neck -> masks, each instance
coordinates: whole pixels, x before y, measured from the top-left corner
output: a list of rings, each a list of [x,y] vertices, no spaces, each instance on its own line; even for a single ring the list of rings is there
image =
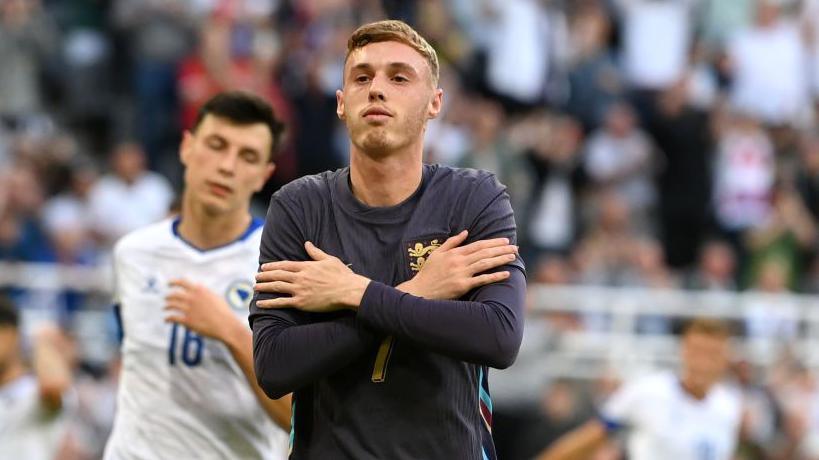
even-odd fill
[[[233,212],[218,214],[209,213],[202,205],[193,201],[187,193],[183,200],[178,232],[184,239],[199,249],[210,249],[230,243],[240,237],[246,230],[250,224],[252,218],[246,207]]]
[[[15,360],[10,363],[4,368],[0,372],[0,388],[23,375],[25,371],[25,368],[19,360]]]
[[[352,191],[355,197],[366,205],[374,207],[384,207],[397,205],[411,196],[417,189],[421,183],[423,169],[421,145],[406,152],[393,152],[383,157],[372,157],[362,152],[353,145],[351,152],[350,176]]]
[[[694,398],[698,400],[703,400],[707,395],[708,391],[708,387],[699,386],[693,383],[692,379],[683,376],[680,380],[680,384],[684,391]]]

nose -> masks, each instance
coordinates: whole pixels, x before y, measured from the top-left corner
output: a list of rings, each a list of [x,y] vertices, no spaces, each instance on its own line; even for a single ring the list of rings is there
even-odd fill
[[[386,101],[386,95],[384,89],[385,81],[385,77],[383,77],[376,75],[371,82],[369,90],[368,98],[369,102],[382,102]]]
[[[218,164],[218,169],[221,174],[228,176],[232,176],[234,173],[236,168],[236,164],[238,160],[238,156],[237,152],[230,151],[223,154],[220,158]]]

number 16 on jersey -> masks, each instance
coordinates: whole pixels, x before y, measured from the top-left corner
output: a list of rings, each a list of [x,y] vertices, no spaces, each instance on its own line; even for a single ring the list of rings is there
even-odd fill
[[[175,366],[177,361],[177,354],[181,352],[181,361],[186,365],[190,367],[200,365],[204,343],[202,337],[178,324],[174,323],[171,330],[168,354],[168,358],[170,366]],[[184,335],[180,345],[177,347],[179,333],[179,329],[184,330]],[[177,350],[178,347],[182,350]]]

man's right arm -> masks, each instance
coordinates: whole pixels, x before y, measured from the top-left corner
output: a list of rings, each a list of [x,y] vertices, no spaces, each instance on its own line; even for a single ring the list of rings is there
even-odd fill
[[[261,309],[256,306],[257,301],[274,298],[281,295],[257,291],[252,302],[249,320],[253,331],[253,346],[254,366],[258,383],[269,397],[277,398],[296,390],[338,370],[362,353],[372,348],[377,338],[352,315],[344,316],[318,322],[313,320],[310,315],[293,309]],[[302,209],[277,193],[271,200],[264,228],[260,250],[260,266],[265,263],[284,260],[310,260],[304,249],[306,221],[303,217]]]
[[[285,310],[270,310],[252,320],[254,365],[258,383],[269,397],[277,398],[311,383],[320,378],[336,372],[362,353],[372,349],[376,343],[376,337],[366,329],[352,316],[339,318],[327,321],[301,324],[292,314],[297,312]]]

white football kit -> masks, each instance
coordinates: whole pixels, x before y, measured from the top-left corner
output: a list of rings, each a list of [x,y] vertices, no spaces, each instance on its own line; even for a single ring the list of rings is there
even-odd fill
[[[0,459],[51,460],[55,458],[62,439],[67,430],[69,413],[75,402],[69,395],[63,396],[63,406],[60,410],[54,411],[42,406],[36,377],[30,375],[24,375],[0,387]]]
[[[105,451],[105,460],[140,459],[252,459],[279,460],[287,457],[287,435],[272,422],[256,398],[245,376],[225,345],[218,341],[199,336],[183,326],[165,322],[165,297],[170,293],[169,280],[180,278],[202,284],[224,298],[241,320],[246,323],[258,261],[258,252],[263,221],[255,219],[244,235],[230,244],[204,251],[193,247],[177,234],[178,219],[168,219],[128,234],[119,241],[114,250],[116,289],[124,335],[122,346],[123,363],[118,395],[115,423]]]
[[[703,400],[697,400],[683,389],[678,377],[673,372],[661,372],[626,384],[613,394],[602,410],[601,417],[609,430],[626,429],[628,455],[633,460],[730,460],[735,452],[741,415],[741,398],[738,391],[722,383],[712,388]]]

